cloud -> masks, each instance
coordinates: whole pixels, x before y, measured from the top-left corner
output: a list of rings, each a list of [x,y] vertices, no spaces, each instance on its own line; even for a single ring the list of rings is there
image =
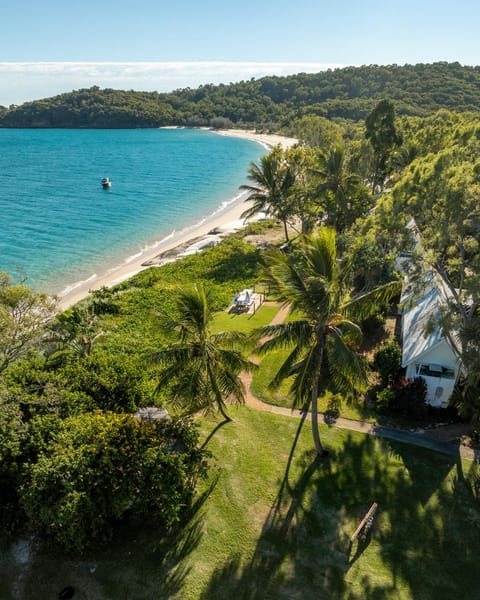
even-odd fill
[[[303,72],[311,73],[344,66],[339,64],[310,63],[302,62],[231,62],[214,61],[210,62],[0,62],[0,105],[20,104],[25,101],[42,98],[56,94],[95,85],[121,89],[134,89],[140,91],[155,91],[164,92],[185,87],[197,87],[202,84],[213,83],[228,83],[271,75],[281,76]]]

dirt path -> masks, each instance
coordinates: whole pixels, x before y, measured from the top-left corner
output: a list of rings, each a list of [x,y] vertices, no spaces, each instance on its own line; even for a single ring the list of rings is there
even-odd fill
[[[480,462],[480,452],[461,444],[448,442],[446,438],[450,435],[456,435],[462,429],[458,425],[448,426],[431,430],[424,430],[408,431],[340,417],[332,418],[320,412],[320,418],[327,426],[339,428],[394,440],[425,448],[445,454],[460,457],[471,461]],[[302,411],[277,406],[266,403],[254,396],[251,390],[252,374],[243,372],[240,377],[246,389],[245,404],[252,408],[285,416],[300,418],[302,415]],[[289,307],[282,305],[279,311],[269,324],[282,323],[287,316]],[[311,415],[307,414],[307,419],[311,421]],[[276,305],[272,301],[267,304]]]

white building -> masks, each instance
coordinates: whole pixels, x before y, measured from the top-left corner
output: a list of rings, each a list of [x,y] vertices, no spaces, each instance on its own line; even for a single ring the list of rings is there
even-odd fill
[[[427,387],[426,401],[433,406],[446,408],[461,370],[460,353],[460,346],[458,338],[454,333],[444,337],[439,319],[441,307],[446,306],[450,293],[439,277],[432,272],[427,272],[420,282],[413,282],[407,278],[402,295],[401,303],[404,307],[402,318],[402,365],[406,370],[406,378],[413,378],[421,376],[425,380]]]

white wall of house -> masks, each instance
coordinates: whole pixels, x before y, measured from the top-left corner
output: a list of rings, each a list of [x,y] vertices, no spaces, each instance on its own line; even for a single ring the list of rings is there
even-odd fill
[[[446,341],[443,340],[430,350],[422,355],[415,358],[414,362],[406,365],[406,378],[413,378],[421,376],[425,380],[427,387],[426,402],[436,407],[447,407],[450,396],[453,392],[455,384],[459,374],[460,367],[456,356]]]

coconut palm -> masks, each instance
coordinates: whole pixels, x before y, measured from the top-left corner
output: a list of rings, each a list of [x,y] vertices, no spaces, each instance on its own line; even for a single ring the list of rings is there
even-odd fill
[[[263,327],[261,333],[266,339],[260,346],[261,353],[280,348],[288,348],[290,352],[272,382],[272,388],[288,377],[293,376],[292,390],[294,407],[307,409],[311,404],[313,437],[318,456],[325,454],[319,435],[317,401],[321,384],[325,385],[327,379],[339,391],[350,392],[364,388],[367,382],[366,362],[357,351],[361,330],[358,322],[373,314],[378,303],[387,301],[399,289],[398,282],[389,283],[353,297],[350,293],[349,278],[351,267],[351,261],[341,265],[336,256],[336,235],[334,229],[322,227],[316,235],[303,237],[295,252],[287,255],[273,248],[266,256],[266,277],[274,291],[282,301],[291,305],[291,315],[298,317],[285,323]]]
[[[267,155],[262,157],[259,164],[251,163],[248,176],[253,185],[243,185],[239,188],[249,192],[247,199],[253,202],[251,207],[242,213],[242,218],[248,218],[259,212],[268,212],[283,222],[286,242],[290,242],[287,227],[288,220],[292,215],[293,209],[289,194],[294,183],[295,177],[293,168],[286,162],[283,151],[278,145]]]
[[[151,355],[152,362],[161,366],[158,378],[157,390],[167,386],[172,398],[173,403],[191,413],[201,410],[208,412],[216,407],[227,421],[232,419],[226,414],[226,401],[244,403],[245,389],[239,377],[239,372],[251,370],[256,366],[243,356],[239,348],[247,345],[246,335],[236,332],[211,333],[213,296],[212,291],[199,284],[190,289],[179,290],[174,299],[176,314],[172,315],[165,313],[161,314],[161,323],[166,330],[175,334],[178,339],[166,349],[155,352]]]
[[[76,306],[60,314],[49,324],[44,342],[44,354],[51,364],[59,365],[71,360],[81,359],[91,355],[96,346],[105,334],[99,327],[98,318],[92,310],[92,304],[76,305]]]
[[[323,202],[327,215],[327,223],[342,232],[347,225],[355,220],[358,215],[357,206],[359,200],[364,202],[366,188],[361,183],[361,178],[356,174],[347,172],[344,149],[342,145],[337,144],[330,147],[329,151],[320,153],[318,157],[318,166],[312,169],[312,173],[320,178],[320,182],[316,189],[316,193]]]

